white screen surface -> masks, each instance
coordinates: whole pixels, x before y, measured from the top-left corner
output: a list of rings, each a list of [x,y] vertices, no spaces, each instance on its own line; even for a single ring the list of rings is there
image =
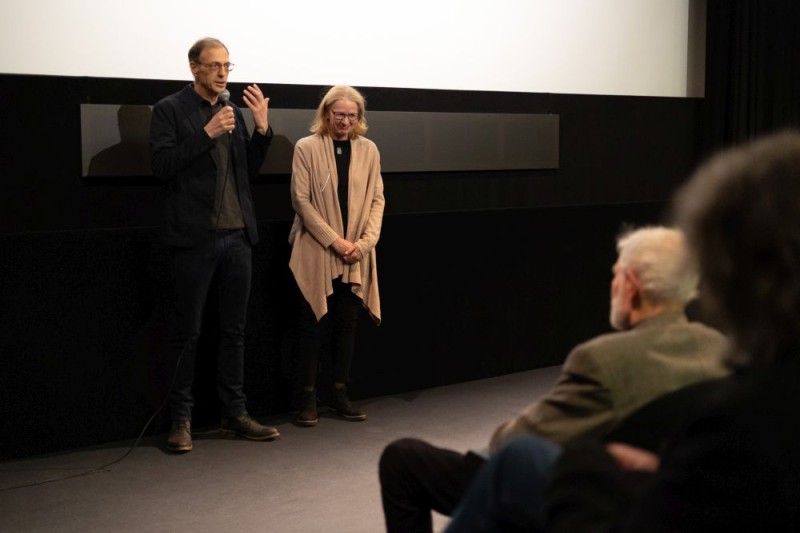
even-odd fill
[[[186,54],[191,44],[200,37],[214,36],[226,43],[235,67],[229,81],[310,85],[350,84],[355,86],[463,90],[686,97],[689,0],[494,0],[488,3],[471,0],[408,0],[401,2],[354,0],[340,3],[318,0],[226,0],[221,2],[174,0],[31,0],[19,3],[0,22],[0,73],[151,79],[191,79]]]

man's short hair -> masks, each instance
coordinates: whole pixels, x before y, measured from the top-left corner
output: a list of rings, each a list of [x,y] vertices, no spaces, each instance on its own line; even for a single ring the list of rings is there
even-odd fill
[[[756,366],[768,366],[785,351],[795,348],[800,338],[800,134],[796,132],[780,132],[740,147],[721,152],[702,165],[676,195],[674,207],[678,223],[685,231],[690,248],[696,256],[711,310],[732,339],[739,352],[730,355],[733,364]]]
[[[697,295],[698,274],[690,261],[682,232],[673,228],[655,226],[641,228],[624,233],[617,238],[618,265],[625,269],[631,269],[638,277],[643,297],[651,304],[679,305],[684,306]]]
[[[198,63],[200,60],[200,56],[206,48],[221,47],[227,51],[227,47],[218,39],[211,37],[204,37],[195,42],[189,50],[188,55],[188,61]]]

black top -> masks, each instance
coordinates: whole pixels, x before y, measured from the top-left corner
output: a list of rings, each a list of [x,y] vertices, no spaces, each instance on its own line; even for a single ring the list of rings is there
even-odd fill
[[[336,155],[336,164],[338,180],[338,195],[343,224],[344,238],[347,234],[348,212],[348,192],[349,170],[351,155],[351,144],[349,139],[347,140],[334,140],[334,151]]]

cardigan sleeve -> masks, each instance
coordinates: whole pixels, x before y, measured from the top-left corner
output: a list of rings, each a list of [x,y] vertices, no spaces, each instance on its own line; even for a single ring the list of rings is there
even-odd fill
[[[376,147],[370,164],[369,175],[369,182],[374,183],[367,221],[364,229],[355,243],[359,248],[363,255],[367,255],[374,248],[378,241],[381,230],[385,204],[383,181],[380,170],[380,158]]]
[[[321,194],[325,188],[332,187],[330,172],[327,176],[314,176],[308,146],[299,141],[295,148],[292,167],[291,190],[291,197],[293,208],[302,220],[303,225],[309,232],[323,247],[327,248],[341,236],[327,223],[325,218],[314,205],[312,197],[314,193]],[[321,185],[318,180],[322,180]]]

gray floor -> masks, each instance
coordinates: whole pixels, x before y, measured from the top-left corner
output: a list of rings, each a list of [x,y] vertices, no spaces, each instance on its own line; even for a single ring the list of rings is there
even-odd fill
[[[460,450],[484,447],[495,425],[512,416],[553,384],[559,367],[542,369],[360,402],[370,416],[365,423],[349,423],[323,413],[317,428],[298,428],[287,417],[261,421],[278,426],[282,436],[277,442],[265,443],[224,438],[212,427],[195,435],[194,451],[180,456],[167,455],[160,446],[164,436],[144,440],[129,456],[104,471],[60,481],[19,488],[9,488],[81,473],[116,460],[126,452],[131,442],[0,463],[0,532],[213,532],[227,530],[274,532],[381,532],[383,524],[376,463],[384,446],[398,437],[415,436],[439,445]],[[435,527],[440,530],[446,523],[445,517],[435,516]]]

